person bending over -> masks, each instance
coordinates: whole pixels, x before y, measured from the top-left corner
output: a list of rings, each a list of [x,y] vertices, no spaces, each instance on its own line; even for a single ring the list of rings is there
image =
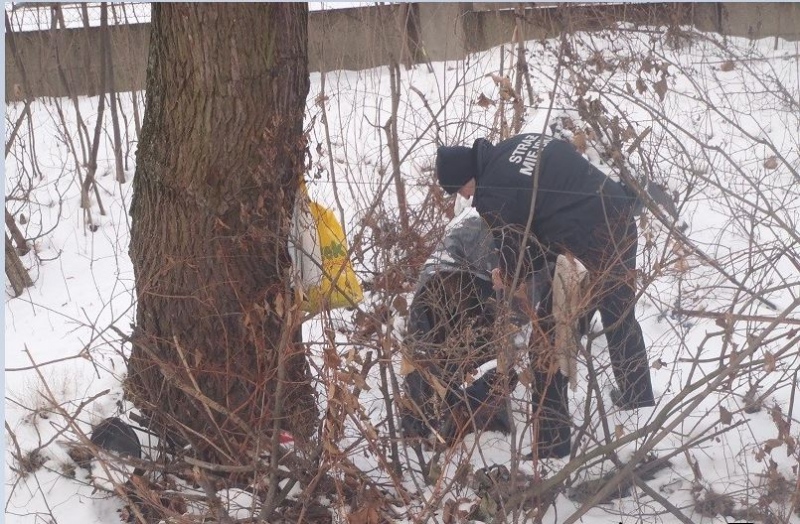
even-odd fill
[[[522,279],[555,264],[556,257],[561,254],[578,258],[588,269],[592,301],[587,307],[587,315],[599,309],[608,344],[613,371],[620,391],[615,403],[624,410],[655,405],[646,350],[641,328],[635,317],[635,281],[638,234],[634,216],[634,198],[624,186],[608,177],[582,156],[571,143],[540,134],[521,134],[494,145],[485,139],[477,139],[472,146],[442,146],[437,149],[436,176],[445,192],[473,199],[473,205],[490,226],[501,254],[498,268],[494,272],[495,285],[509,285],[520,262]],[[540,351],[533,360],[534,413],[538,415],[536,452],[540,458],[567,456],[570,451],[570,425],[567,398],[568,379],[559,372],[545,352]],[[541,308],[552,311],[552,299],[544,296]]]

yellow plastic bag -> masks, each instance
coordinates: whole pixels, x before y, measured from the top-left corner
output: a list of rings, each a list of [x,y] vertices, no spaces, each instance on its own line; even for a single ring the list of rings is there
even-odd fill
[[[354,306],[363,300],[363,291],[348,256],[348,248],[343,228],[331,210],[311,200],[303,182],[299,191],[293,215],[292,234],[290,238],[290,246],[304,298],[303,307],[305,311],[315,313],[323,310]]]

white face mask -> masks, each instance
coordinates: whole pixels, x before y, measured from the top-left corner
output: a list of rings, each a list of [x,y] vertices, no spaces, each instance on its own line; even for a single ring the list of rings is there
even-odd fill
[[[461,196],[457,194],[454,206],[454,216],[460,215],[463,211],[472,207],[472,197],[468,198],[468,199]]]

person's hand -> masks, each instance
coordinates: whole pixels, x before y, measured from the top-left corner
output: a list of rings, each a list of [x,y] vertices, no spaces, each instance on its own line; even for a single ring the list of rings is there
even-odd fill
[[[500,290],[505,289],[505,285],[502,274],[500,268],[494,268],[491,272],[492,283],[495,290]]]

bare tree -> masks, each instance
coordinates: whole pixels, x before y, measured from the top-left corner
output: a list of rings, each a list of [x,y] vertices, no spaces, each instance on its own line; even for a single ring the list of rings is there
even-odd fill
[[[131,399],[159,427],[170,427],[207,457],[234,464],[245,450],[253,450],[261,437],[273,429],[287,428],[298,436],[308,436],[317,421],[304,357],[294,340],[299,326],[289,287],[291,265],[286,241],[294,198],[303,172],[304,139],[302,121],[309,84],[307,49],[307,7],[303,4],[173,4],[153,4],[146,107],[139,146],[131,212],[132,224],[130,252],[135,272],[138,304],[128,382]]]

